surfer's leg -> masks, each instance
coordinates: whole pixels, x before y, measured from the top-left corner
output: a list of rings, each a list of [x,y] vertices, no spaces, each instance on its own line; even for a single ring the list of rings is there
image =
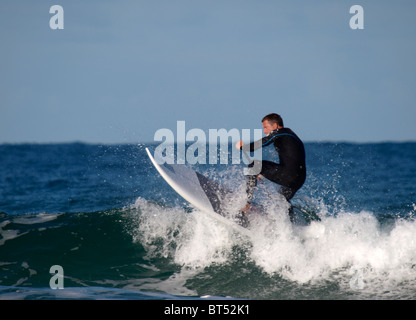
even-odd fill
[[[259,166],[261,166],[261,162],[256,160],[251,162],[248,166],[247,171],[245,171],[246,181],[246,186],[247,202],[245,206],[241,210],[240,208],[239,214],[237,218],[239,222],[243,227],[249,227],[248,212],[250,211],[252,198],[253,198],[254,190],[257,184],[257,177],[259,173]]]
[[[293,197],[297,191],[297,189],[289,188],[291,187],[281,186],[279,193],[283,195],[288,202],[290,203],[290,201]]]
[[[260,172],[259,173],[259,168],[261,168],[261,162],[257,160],[253,160],[248,166],[248,168],[245,174],[246,176],[246,188],[247,200],[247,204],[251,203],[254,191],[255,186],[256,188],[257,182],[257,177]]]
[[[262,174],[268,179],[274,182],[280,186],[279,193],[283,195],[290,205],[288,214],[292,223],[294,220],[294,210],[290,200],[291,200],[299,188],[288,187],[287,185],[291,183],[292,175],[286,171],[282,169],[281,165],[268,161],[263,161],[262,166]]]
[[[253,196],[254,192],[254,188],[256,187],[259,174],[264,175],[268,179],[273,181],[274,180],[269,178],[276,175],[279,165],[273,162],[264,160],[262,161],[254,160],[249,164],[246,173],[245,171],[246,179],[246,185],[247,203],[245,207],[239,211],[244,212],[249,209]]]
[[[250,209],[255,186],[257,185],[257,176],[255,175],[246,175],[246,186],[247,202],[245,206],[241,209],[240,208],[239,214],[237,217],[239,224],[243,226],[243,227],[247,227],[249,226],[249,222],[247,214]]]
[[[242,227],[246,228],[250,225],[248,217],[246,213],[242,211],[240,211],[236,218],[237,219],[237,223],[239,223]]]
[[[290,200],[290,198],[291,200],[297,191],[297,189],[290,188],[288,187],[282,186],[280,189],[279,193],[283,195],[290,205],[288,214],[291,222],[294,222],[294,210]]]
[[[246,177],[246,186],[247,202],[248,204],[251,203],[254,191],[255,186],[256,188],[257,182],[257,176],[249,175],[247,176]]]
[[[261,174],[261,175],[268,179],[269,180],[276,183],[280,185],[284,185],[283,175],[284,171],[282,169],[281,165],[270,161],[264,160],[262,161]]]

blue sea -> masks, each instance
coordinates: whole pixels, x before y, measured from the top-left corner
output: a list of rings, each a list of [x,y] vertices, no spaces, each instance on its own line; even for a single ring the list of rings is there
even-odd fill
[[[266,181],[259,183],[254,197],[266,207],[267,215],[256,217],[248,237],[198,211],[178,195],[161,177],[152,165],[145,151],[148,144],[103,145],[79,143],[53,144],[0,144],[0,299],[121,299],[125,300],[250,299],[256,300],[343,299],[416,299],[416,143],[305,143],[307,158],[307,181],[292,201],[317,215],[321,219],[300,225],[290,223],[285,204],[280,201],[275,187]],[[195,169],[244,197],[244,164],[194,164]],[[61,266],[61,278],[50,272],[52,266]],[[273,150],[267,155],[273,158]]]

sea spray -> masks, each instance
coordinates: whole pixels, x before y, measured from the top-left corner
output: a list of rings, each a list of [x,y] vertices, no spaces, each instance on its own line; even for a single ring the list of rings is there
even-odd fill
[[[306,143],[308,177],[304,185],[292,200],[294,204],[314,211],[322,220],[299,226],[291,224],[284,207],[267,200],[276,198],[276,185],[260,182],[255,197],[265,208],[268,214],[254,219],[251,225],[252,238],[248,239],[198,212],[170,188],[152,167],[143,147],[71,143],[51,145],[0,145],[0,264],[0,298],[27,299],[69,298],[98,299],[170,299],[197,298],[202,296],[259,299],[416,299],[415,198],[416,148],[414,143],[349,144],[345,143]],[[194,165],[198,171],[241,195],[244,201],[244,183],[243,166],[217,165]],[[65,272],[65,290],[51,290],[49,286],[51,275],[49,271],[52,265],[61,265]],[[229,208],[235,213],[240,207],[239,198]]]
[[[334,216],[323,216],[322,221],[315,221],[305,226],[296,226],[291,223],[287,215],[287,208],[283,207],[269,208],[268,216],[257,217],[251,227],[252,236],[249,240],[239,236],[232,230],[198,211],[187,212],[181,208],[164,208],[150,203],[138,198],[143,216],[139,227],[140,238],[135,239],[145,244],[149,254],[158,254],[171,259],[171,263],[178,265],[181,271],[169,280],[180,278],[193,279],[217,266],[233,265],[239,258],[243,257],[244,261],[239,260],[243,271],[248,265],[255,266],[271,279],[278,277],[309,287],[320,285],[328,281],[335,284],[345,292],[351,294],[361,293],[371,295],[373,291],[381,290],[392,292],[399,282],[411,283],[415,282],[416,244],[414,237],[416,230],[416,223],[412,220],[398,220],[390,230],[383,228],[373,213],[365,211],[357,213],[349,212],[341,212]],[[153,247],[156,239],[162,240],[159,246]],[[236,258],[235,253],[239,246],[241,254]]]

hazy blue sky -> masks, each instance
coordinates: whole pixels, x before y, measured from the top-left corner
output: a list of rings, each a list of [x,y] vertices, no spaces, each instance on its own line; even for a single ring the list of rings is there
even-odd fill
[[[253,129],[261,127],[260,119],[267,113],[276,112],[282,115],[286,125],[294,130],[306,141],[353,141],[416,140],[416,1],[369,1],[219,0],[77,1],[73,0],[0,0],[0,142],[55,142],[78,141],[108,143],[153,141],[154,132],[161,128],[171,128],[175,133],[177,121],[186,120],[186,129],[200,128],[208,133],[208,129]],[[64,10],[64,30],[52,30],[49,25],[51,5],[60,4]],[[364,30],[352,30],[349,25],[351,6],[356,4],[364,8]]]

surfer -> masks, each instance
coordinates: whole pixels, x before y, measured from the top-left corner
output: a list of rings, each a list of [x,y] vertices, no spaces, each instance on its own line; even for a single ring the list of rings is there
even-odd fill
[[[303,185],[306,177],[305,152],[303,143],[300,139],[291,129],[284,127],[283,121],[280,115],[272,113],[265,116],[262,120],[265,136],[261,139],[246,145],[241,140],[237,142],[236,148],[245,152],[249,151],[252,152],[256,150],[273,144],[279,156],[279,164],[265,160],[260,161],[255,160],[250,163],[246,180],[247,204],[241,210],[244,221],[247,217],[245,215],[251,207],[251,203],[255,186],[257,185],[257,181],[264,177],[273,182],[281,186],[280,192],[290,204],[290,200]],[[293,217],[293,209],[291,205],[289,211],[289,215],[292,222]],[[257,174],[249,174],[255,172]]]

